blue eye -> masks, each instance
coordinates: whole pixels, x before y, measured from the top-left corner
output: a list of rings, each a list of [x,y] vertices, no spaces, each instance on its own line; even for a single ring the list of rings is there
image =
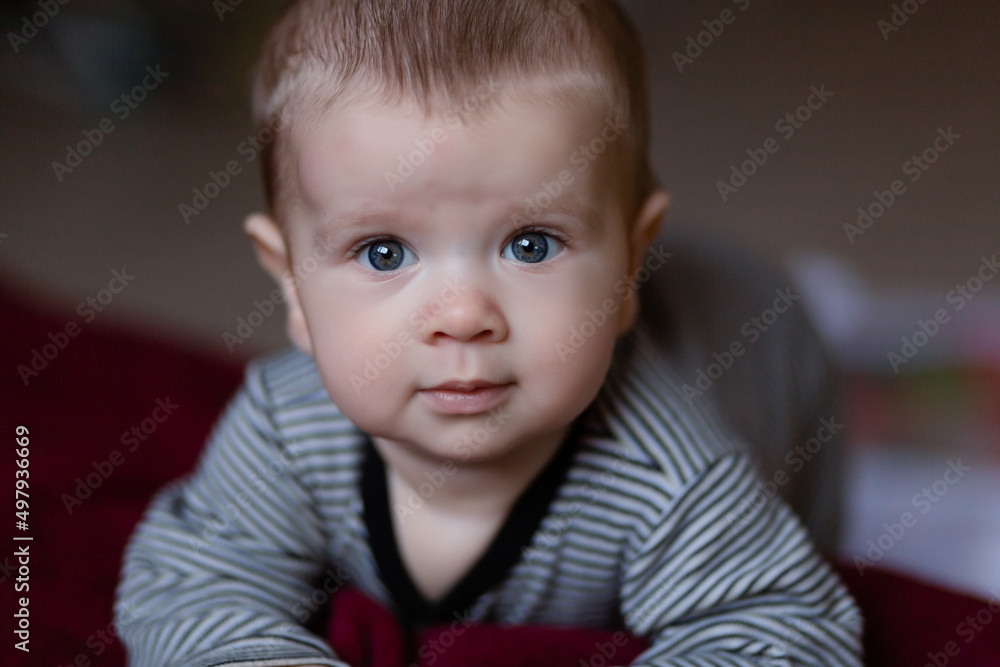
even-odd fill
[[[562,243],[547,235],[537,232],[526,232],[515,237],[504,251],[503,256],[508,259],[513,259],[519,262],[531,264],[542,262],[559,254],[563,248]]]
[[[390,240],[382,240],[370,244],[359,253],[359,260],[364,267],[381,272],[390,272],[413,263],[414,258],[412,252],[399,242]]]

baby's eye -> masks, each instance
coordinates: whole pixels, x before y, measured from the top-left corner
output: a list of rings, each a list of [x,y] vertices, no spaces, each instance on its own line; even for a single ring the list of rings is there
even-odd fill
[[[370,244],[361,250],[358,256],[360,263],[367,268],[381,272],[393,271],[413,263],[415,259],[412,252],[399,242],[391,240],[381,240]]]
[[[556,256],[564,249],[563,243],[550,236],[537,232],[528,232],[517,235],[504,250],[503,257],[525,263],[538,263]]]

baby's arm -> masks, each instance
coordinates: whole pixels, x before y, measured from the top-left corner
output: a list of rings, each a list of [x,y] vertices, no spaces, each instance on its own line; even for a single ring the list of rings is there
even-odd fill
[[[784,504],[753,493],[757,479],[743,455],[731,455],[718,461],[697,477],[650,528],[624,571],[622,612],[630,631],[650,637],[654,644],[632,664],[644,667],[744,665],[769,666],[813,665],[847,667],[861,665],[861,613],[829,566],[819,558],[801,525]]]
[[[216,428],[195,474],[160,491],[137,529],[126,552],[116,606],[116,620],[132,666],[208,667],[213,665],[274,664],[348,667],[336,659],[328,645],[301,626],[305,614],[298,600],[309,596],[324,567],[324,533],[308,492],[300,483],[294,458],[278,439],[268,408],[268,395],[260,372],[249,371],[246,383]]]

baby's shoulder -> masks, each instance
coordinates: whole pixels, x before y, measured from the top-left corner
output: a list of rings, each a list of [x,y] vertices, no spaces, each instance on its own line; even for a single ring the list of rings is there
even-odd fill
[[[313,357],[295,348],[288,349],[253,361],[247,366],[243,390],[247,398],[259,415],[270,423],[274,436],[288,448],[301,451],[310,449],[330,451],[344,448],[357,450],[365,437],[341,412],[328,395]]]
[[[247,366],[245,376],[245,384],[248,390],[272,408],[281,409],[319,401],[323,398],[329,399],[324,388],[314,359],[309,355],[296,348],[292,347],[270,355],[253,360]]]
[[[722,461],[746,457],[746,446],[725,420],[710,406],[690,400],[670,358],[651,337],[647,328],[641,324],[631,334],[627,345],[616,358],[616,363],[595,403],[591,423],[590,446],[619,477],[627,482],[642,482],[648,487],[662,491],[666,498],[674,498]]]

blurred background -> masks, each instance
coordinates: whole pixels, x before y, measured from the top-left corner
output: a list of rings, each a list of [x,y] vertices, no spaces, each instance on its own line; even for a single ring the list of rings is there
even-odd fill
[[[791,270],[846,377],[844,413],[852,432],[845,560],[863,557],[903,512],[915,513],[918,522],[877,561],[986,598],[1000,587],[1000,271],[995,259],[1000,253],[1000,50],[997,46],[1000,13],[995,2],[813,2],[741,0],[649,2],[623,1],[645,35],[652,92],[654,166],[674,200],[667,224],[673,230],[745,249]],[[7,290],[87,329],[121,328],[191,347],[207,355],[238,361],[286,345],[280,313],[268,317],[238,346],[226,340],[273,290],[241,232],[242,218],[263,205],[258,165],[249,153],[248,73],[261,37],[283,4],[232,0],[209,2],[5,2],[0,10],[0,203],[0,278]],[[234,159],[242,169],[214,190],[209,184]],[[971,468],[955,484],[941,481],[957,460]],[[747,163],[770,140],[779,147],[761,166]]]

